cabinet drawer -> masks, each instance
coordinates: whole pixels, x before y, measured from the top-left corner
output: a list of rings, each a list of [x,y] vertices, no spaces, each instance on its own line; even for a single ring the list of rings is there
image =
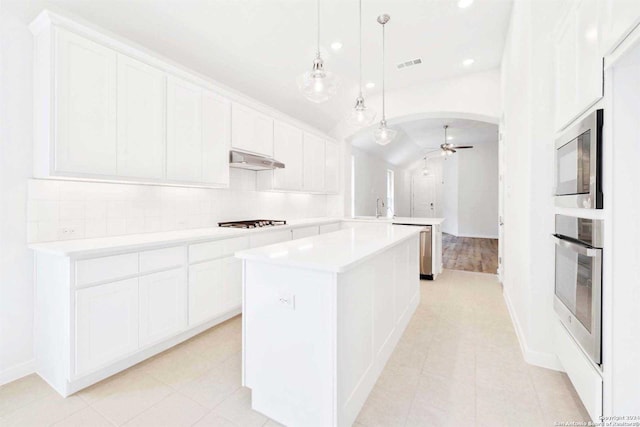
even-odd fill
[[[168,269],[184,265],[184,247],[171,247],[161,249],[142,252],[140,254],[140,272],[143,273],[158,270]]]
[[[126,254],[76,261],[76,285],[81,286],[115,279],[133,275],[138,273],[138,253]]]
[[[335,223],[320,225],[319,230],[321,235],[322,234],[341,230],[341,223],[337,222]]]
[[[203,261],[203,260],[214,259],[232,255],[237,251],[249,248],[249,237],[240,237],[238,238],[228,239],[191,245],[189,247],[189,263],[193,263]]]
[[[292,240],[292,234],[291,230],[282,230],[278,231],[262,233],[251,236],[251,248],[259,247],[282,242]]]
[[[292,232],[292,239],[298,239],[306,237],[314,236],[319,234],[319,227],[317,226],[310,226],[312,227],[308,227],[293,229]]]

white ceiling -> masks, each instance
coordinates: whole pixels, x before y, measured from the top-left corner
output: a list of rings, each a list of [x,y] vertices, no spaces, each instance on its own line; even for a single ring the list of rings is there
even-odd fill
[[[357,0],[321,0],[322,40],[326,68],[336,73],[342,79],[338,96],[324,104],[313,104],[305,100],[297,91],[296,76],[311,67],[315,48],[315,1],[311,0],[3,0],[3,8],[15,13],[26,22],[30,22],[44,7],[73,14],[138,43],[325,131],[330,131],[351,107],[356,95],[358,74],[357,25]],[[467,9],[458,9],[456,0],[363,0],[363,44],[364,80],[376,82],[375,92],[381,87],[381,29],[375,18],[382,13],[389,13],[392,19],[387,26],[387,89],[393,89],[495,68],[500,63],[511,7],[511,0],[477,0]],[[398,71],[394,64],[421,56],[423,64]],[[332,41],[341,41],[344,46],[338,53],[329,48]],[[462,67],[462,60],[472,57],[476,61],[470,68]]]
[[[390,125],[392,128],[399,131],[398,138],[388,145],[382,147],[374,142],[371,129],[365,129],[354,136],[351,142],[353,146],[397,166],[407,166],[425,156],[429,151],[436,150],[444,141],[444,124],[450,125],[446,133],[451,138],[448,142],[457,145],[475,145],[489,143],[498,143],[498,125],[474,120],[461,119],[431,118],[433,119],[423,119]],[[437,151],[431,155],[437,155]]]

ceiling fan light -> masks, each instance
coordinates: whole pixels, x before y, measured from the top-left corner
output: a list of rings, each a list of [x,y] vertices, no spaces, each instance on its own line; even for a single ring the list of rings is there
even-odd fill
[[[376,115],[375,111],[371,110],[365,105],[363,97],[359,96],[356,100],[356,105],[347,118],[347,122],[352,126],[361,127],[371,124],[374,120]]]
[[[397,135],[397,131],[387,127],[386,122],[382,121],[379,126],[374,132],[374,138],[376,143],[383,146],[389,144],[394,140]]]

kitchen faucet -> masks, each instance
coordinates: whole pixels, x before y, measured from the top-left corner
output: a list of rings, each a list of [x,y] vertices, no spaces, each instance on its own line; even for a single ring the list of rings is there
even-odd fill
[[[386,207],[385,206],[384,201],[379,198],[377,198],[376,201],[376,219],[379,219],[380,217],[379,205],[381,201],[382,208]]]

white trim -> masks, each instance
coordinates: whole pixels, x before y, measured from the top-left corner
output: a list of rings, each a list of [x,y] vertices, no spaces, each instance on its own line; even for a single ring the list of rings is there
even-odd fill
[[[35,359],[32,359],[25,362],[20,363],[11,367],[0,372],[0,386],[14,381],[31,374],[35,372]]]
[[[524,358],[526,362],[532,365],[563,372],[565,371],[562,366],[556,354],[534,351],[530,349],[526,341],[525,335],[516,315],[509,298],[508,294],[503,288],[503,296],[509,312],[520,346]]]
[[[462,233],[454,234],[456,233],[446,232],[443,231],[443,233],[451,235],[456,237],[469,238],[474,238],[493,239],[498,240],[500,236],[496,235],[487,235]]]

